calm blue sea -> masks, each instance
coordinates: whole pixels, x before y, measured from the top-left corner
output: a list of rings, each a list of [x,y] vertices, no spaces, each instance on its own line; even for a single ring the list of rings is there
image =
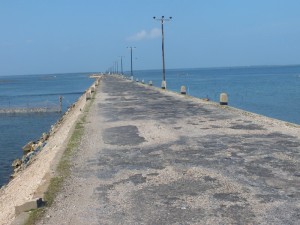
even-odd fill
[[[65,74],[43,75],[4,76],[0,76],[0,108],[17,108],[53,106],[56,107],[59,105],[59,96],[63,96],[63,112],[80,97],[83,93],[95,80],[89,78],[89,73],[81,73],[79,74]],[[48,132],[50,128],[62,115],[61,113],[53,112],[51,113],[27,113],[0,114],[0,187],[7,182],[12,171],[11,164],[15,158],[22,158],[22,146],[31,140],[37,140],[43,132]]]
[[[208,98],[212,101],[218,102],[220,93],[225,92],[229,95],[229,105],[249,111],[290,122],[300,124],[300,66],[270,66],[266,67],[236,67],[230,68],[186,69],[166,70],[167,89],[179,92],[181,85],[186,85],[189,95],[204,98]],[[59,100],[59,96],[63,96],[63,106],[64,110],[70,105],[75,102],[82,93],[92,84],[93,80],[88,78],[89,73],[82,73],[80,74],[61,74],[47,75],[13,76],[0,77],[0,108],[19,107],[31,107],[49,105],[47,106],[58,105]],[[59,113],[33,113],[29,114],[0,114],[0,186],[7,182],[11,173],[11,164],[13,160],[22,156],[22,152],[21,147],[29,141],[39,138],[43,132],[49,131],[51,125],[55,123],[62,115]],[[146,70],[144,71],[134,71],[134,78],[144,79],[147,82],[152,79],[154,86],[160,86],[162,78],[162,74],[161,70]]]

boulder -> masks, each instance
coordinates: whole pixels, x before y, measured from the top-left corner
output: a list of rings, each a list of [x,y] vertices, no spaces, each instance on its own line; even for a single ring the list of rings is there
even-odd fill
[[[43,142],[47,140],[48,140],[49,136],[49,134],[47,133],[43,133],[42,136],[42,140]]]
[[[30,152],[32,150],[32,146],[34,143],[35,142],[31,141],[29,142],[24,146],[22,148],[24,152]]]
[[[15,159],[12,164],[12,167],[17,168],[21,166],[22,165],[22,161],[19,159]]]
[[[20,166],[14,169],[14,174],[18,173],[21,169],[23,167]]]

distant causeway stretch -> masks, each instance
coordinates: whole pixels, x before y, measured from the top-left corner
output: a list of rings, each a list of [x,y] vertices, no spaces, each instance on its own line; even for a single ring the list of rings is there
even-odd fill
[[[266,117],[169,91],[132,81],[113,75],[104,75],[95,89],[95,95],[91,96],[91,104],[84,121],[80,124],[84,131],[79,143],[72,155],[70,175],[66,179],[51,207],[45,207],[46,211],[38,224],[180,224],[300,224],[300,126]],[[38,197],[43,198],[43,192],[38,196],[32,193],[27,192],[20,204]],[[8,222],[16,221],[15,215],[6,211],[9,218]],[[0,194],[0,200],[7,199],[4,195],[8,193],[4,188]],[[84,107],[75,108],[78,118]],[[48,176],[55,176],[53,166]],[[0,213],[0,221],[5,220],[4,215]],[[38,158],[28,169],[40,160],[47,160]],[[24,179],[21,174],[15,179]],[[15,196],[21,190],[15,189]],[[62,154],[63,148],[55,155]],[[5,207],[5,203],[1,202],[0,207]],[[50,167],[45,169],[45,174]],[[17,180],[14,185],[19,185]]]

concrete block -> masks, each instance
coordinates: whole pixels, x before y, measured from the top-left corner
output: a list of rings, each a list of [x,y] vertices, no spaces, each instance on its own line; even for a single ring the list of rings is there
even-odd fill
[[[181,86],[180,93],[185,95],[186,93],[186,87],[185,86]]]
[[[162,81],[161,86],[162,89],[166,89],[166,81]]]
[[[86,93],[86,100],[90,100],[91,98],[91,93],[92,92],[88,91]]]
[[[23,212],[21,213],[17,216],[15,218],[11,224],[12,225],[24,225],[24,222],[28,220],[29,216],[29,213],[27,212]]]
[[[91,86],[91,91],[92,93],[95,92],[95,86]]]
[[[43,198],[39,198],[25,203],[24,204],[19,206],[15,206],[15,214],[18,215],[22,213],[22,212],[26,212],[32,210],[32,209],[36,209],[45,205],[45,202],[41,199]]]
[[[228,105],[228,97],[226,93],[221,93],[220,96],[220,104],[223,105]]]

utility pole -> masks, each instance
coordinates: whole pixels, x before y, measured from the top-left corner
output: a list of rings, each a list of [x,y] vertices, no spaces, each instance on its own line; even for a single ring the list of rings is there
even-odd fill
[[[167,18],[167,19],[163,16],[160,18],[156,18],[154,15],[153,19],[156,20],[160,21],[161,23],[162,39],[162,56],[163,72],[163,78],[162,85],[162,89],[166,89],[166,84],[165,71],[165,67],[164,50],[164,23],[165,21],[169,21],[173,18],[171,17]]]
[[[137,47],[133,47],[131,46],[126,48],[130,48],[131,54],[131,76],[133,79],[133,71],[132,58],[132,50]]]
[[[121,60],[120,64],[121,62],[120,66],[121,66],[120,70],[121,68],[121,75],[123,75],[123,64],[122,60],[123,56],[119,56]]]
[[[61,114],[62,110],[62,96],[59,96],[59,104],[60,106],[59,111]]]
[[[116,74],[118,74],[118,61],[114,62],[116,63]]]

